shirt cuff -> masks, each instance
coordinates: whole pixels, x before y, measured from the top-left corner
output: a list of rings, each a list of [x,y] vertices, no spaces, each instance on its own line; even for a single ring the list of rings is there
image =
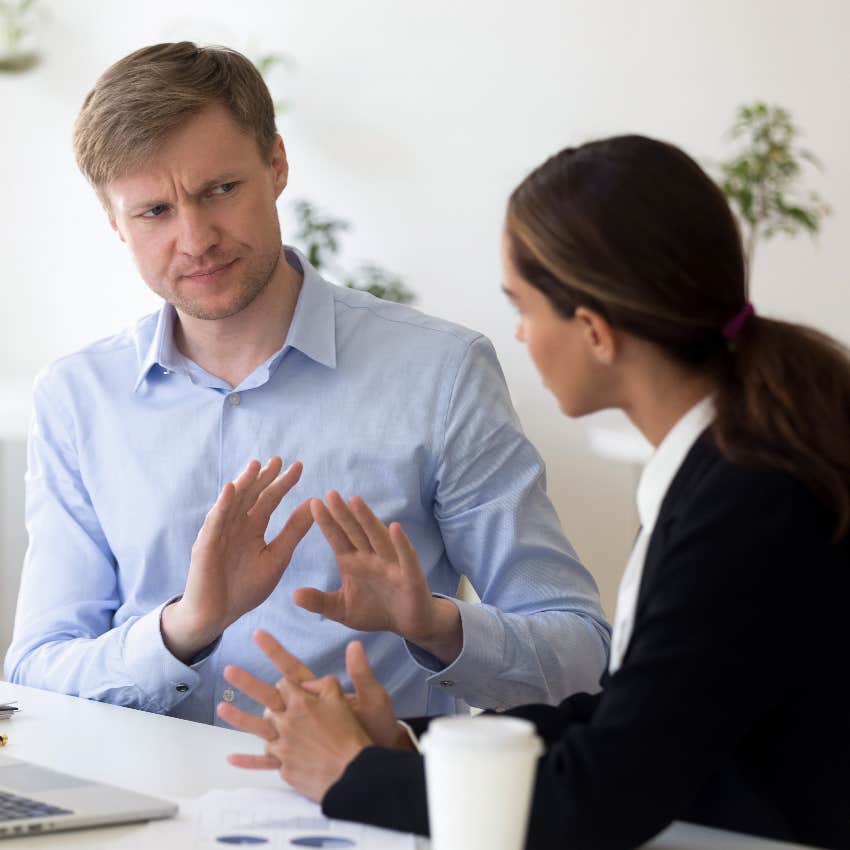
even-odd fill
[[[191,665],[184,664],[171,653],[164,642],[161,630],[161,616],[163,608],[175,601],[177,597],[169,600],[136,620],[126,633],[122,651],[123,662],[133,682],[146,696],[150,704],[145,709],[161,713],[167,712],[189,695],[201,683],[201,675],[198,669],[209,657],[219,644],[220,638],[193,657]]]
[[[488,691],[492,678],[500,672],[505,637],[503,627],[498,618],[493,616],[485,605],[469,603],[455,598],[434,594],[447,599],[457,606],[461,617],[462,633],[462,644],[461,651],[452,663],[446,666],[437,657],[406,640],[404,642],[407,650],[414,663],[430,675],[427,681],[429,686],[438,688],[456,699],[464,699],[473,693],[477,696]]]
[[[406,733],[415,750],[419,752],[419,741],[416,734],[410,725],[401,719],[397,719],[397,723],[401,726]]]

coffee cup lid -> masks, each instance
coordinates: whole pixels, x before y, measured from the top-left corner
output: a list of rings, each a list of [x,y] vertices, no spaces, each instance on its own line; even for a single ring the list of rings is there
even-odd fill
[[[541,745],[534,726],[531,722],[519,718],[486,715],[477,717],[461,716],[441,717],[432,721],[421,740],[421,748],[426,751],[429,747],[438,746],[473,748],[526,749],[541,749]]]

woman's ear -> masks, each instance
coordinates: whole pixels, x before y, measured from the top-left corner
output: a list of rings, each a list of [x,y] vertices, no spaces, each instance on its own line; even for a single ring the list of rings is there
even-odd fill
[[[580,307],[575,310],[574,318],[580,329],[589,354],[597,362],[601,365],[611,365],[616,358],[619,348],[619,341],[616,332],[609,322],[597,312],[584,307]]]

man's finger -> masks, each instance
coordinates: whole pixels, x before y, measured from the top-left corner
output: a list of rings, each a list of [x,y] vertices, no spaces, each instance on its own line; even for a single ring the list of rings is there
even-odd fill
[[[286,566],[290,563],[295,549],[310,529],[313,523],[313,519],[310,509],[310,499],[299,505],[291,514],[280,533],[266,546],[273,563]]]
[[[314,673],[295,656],[289,652],[269,633],[263,630],[257,630],[254,634],[254,640],[264,653],[286,679],[300,683],[301,682],[316,679]],[[264,685],[275,692],[277,699],[281,699],[278,689],[268,685]],[[284,707],[277,708],[267,703],[263,703],[274,710],[280,710]]]
[[[278,477],[276,476],[268,481],[256,497],[252,504],[247,506],[246,510],[249,517],[267,526],[271,515],[278,506],[284,497],[300,478],[304,466],[299,462],[294,462]]]
[[[236,492],[237,508],[240,513],[245,513],[250,505],[245,503],[245,498],[246,494],[257,479],[262,470],[260,462],[256,459],[250,461],[242,472],[233,482]]]
[[[243,769],[262,770],[278,770],[280,767],[280,762],[277,758],[267,755],[235,754],[231,754],[227,756],[227,761],[232,765]]]
[[[363,552],[372,553],[373,548],[367,535],[356,518],[337,491],[331,491],[326,494],[325,504],[333,518],[342,529],[355,548]]]
[[[260,495],[271,483],[275,481],[280,473],[283,465],[282,459],[278,456],[273,456],[259,472],[255,480],[246,487],[242,496],[240,507],[247,513],[251,511],[258,499]]]
[[[322,501],[318,499],[312,499],[310,503],[312,515],[336,556],[342,556],[357,550],[343,529],[336,521]]]
[[[202,533],[207,540],[214,541],[221,537],[226,527],[235,497],[235,485],[229,481],[223,488],[216,501],[206,516],[198,536],[200,537]]]
[[[343,593],[339,591],[324,592],[314,588],[298,588],[293,595],[293,601],[298,606],[337,622],[346,623],[347,610]]]
[[[391,561],[395,560],[395,551],[386,527],[375,515],[362,498],[354,496],[349,501],[349,505],[353,514],[367,536],[374,551],[380,555],[384,560]]]
[[[390,525],[389,532],[398,563],[408,571],[412,571],[421,572],[421,568],[415,548],[399,523],[395,522]]]
[[[223,676],[227,682],[233,685],[253,700],[272,710],[282,710],[284,706],[279,693],[276,688],[261,680],[239,667],[232,665],[227,665],[223,671]]]
[[[222,702],[218,704],[216,711],[219,717],[232,726],[240,730],[257,736],[266,741],[274,741],[278,736],[272,724],[267,720],[246,712],[231,704]]]

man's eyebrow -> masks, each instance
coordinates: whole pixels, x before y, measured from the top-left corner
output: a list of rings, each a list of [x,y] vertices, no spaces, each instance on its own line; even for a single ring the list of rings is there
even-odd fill
[[[210,189],[225,183],[238,181],[240,178],[236,172],[229,171],[206,181],[197,188],[190,192],[190,195],[194,197],[202,195]],[[169,203],[161,198],[153,198],[133,203],[129,208],[134,212],[145,211],[154,207]]]
[[[224,183],[236,182],[239,178],[236,172],[228,171],[206,181],[190,194],[195,195],[200,195],[209,190]]]

